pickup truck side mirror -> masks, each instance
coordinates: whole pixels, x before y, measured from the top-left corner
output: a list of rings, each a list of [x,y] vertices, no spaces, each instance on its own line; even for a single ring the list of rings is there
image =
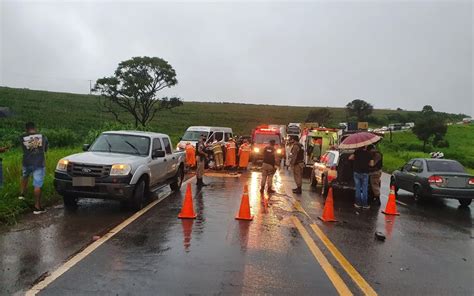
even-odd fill
[[[90,144],[84,144],[82,150],[86,152],[87,151],[89,150],[90,146]]]
[[[165,151],[161,150],[154,150],[152,153],[152,158],[161,158],[165,157]]]

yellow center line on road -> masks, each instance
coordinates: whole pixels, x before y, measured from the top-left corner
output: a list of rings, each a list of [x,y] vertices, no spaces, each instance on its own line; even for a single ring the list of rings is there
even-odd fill
[[[27,296],[31,296],[35,295],[45,288],[59,277],[70,269],[90,254],[100,246],[111,238],[115,235],[120,231],[133,222],[159,203],[164,200],[172,194],[171,193],[160,199],[154,201],[149,204],[144,208],[131,216],[115,227],[100,238],[75,255],[54,271],[52,273],[36,284],[29,290],[24,294]],[[182,183],[183,186],[195,179],[195,177],[192,177]]]
[[[378,294],[375,291],[360,274],[335,246],[317,225],[313,223],[310,226],[314,232],[319,238],[347,273],[362,291],[365,295],[369,295],[373,296]]]
[[[329,262],[322,252],[311,237],[306,229],[298,218],[293,215],[291,218],[294,224],[300,233],[311,252],[318,262],[340,295],[353,295],[352,293],[339,275],[334,268]]]
[[[362,291],[365,295],[369,295],[373,296],[378,294],[376,292],[360,274],[355,268],[344,256],[316,224],[312,223],[310,226],[314,232],[343,268],[346,272],[352,279]],[[299,202],[295,199],[294,204],[295,209],[300,212],[307,216],[311,221],[314,221],[305,210]]]

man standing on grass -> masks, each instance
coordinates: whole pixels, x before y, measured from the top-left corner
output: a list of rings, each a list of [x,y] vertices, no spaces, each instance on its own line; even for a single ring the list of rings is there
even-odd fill
[[[45,209],[41,207],[41,192],[44,181],[45,173],[45,154],[48,148],[48,142],[45,136],[37,132],[34,122],[28,122],[26,125],[26,133],[19,138],[23,149],[22,175],[19,199],[23,201],[27,189],[29,176],[33,176],[33,182],[35,202],[34,214],[40,214],[45,212]]]

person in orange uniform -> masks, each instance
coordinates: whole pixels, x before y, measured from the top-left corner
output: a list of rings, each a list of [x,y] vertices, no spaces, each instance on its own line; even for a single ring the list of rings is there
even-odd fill
[[[239,158],[239,168],[244,169],[246,169],[248,165],[251,151],[251,148],[247,140],[244,140],[243,144],[240,146],[238,154]]]
[[[186,163],[189,168],[192,168],[196,166],[195,147],[189,142],[187,142],[185,147],[186,155]]]
[[[226,144],[225,166],[227,167],[234,168],[236,165],[236,144],[233,138],[230,138],[228,142]]]

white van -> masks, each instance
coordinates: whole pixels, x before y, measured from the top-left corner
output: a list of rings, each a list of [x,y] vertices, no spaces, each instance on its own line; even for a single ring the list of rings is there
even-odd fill
[[[213,142],[215,138],[217,141],[224,142],[228,141],[233,136],[233,132],[231,128],[225,127],[198,126],[190,126],[186,131],[177,146],[177,150],[183,150],[188,142],[195,146],[199,140],[202,134],[206,136],[206,143]]]

